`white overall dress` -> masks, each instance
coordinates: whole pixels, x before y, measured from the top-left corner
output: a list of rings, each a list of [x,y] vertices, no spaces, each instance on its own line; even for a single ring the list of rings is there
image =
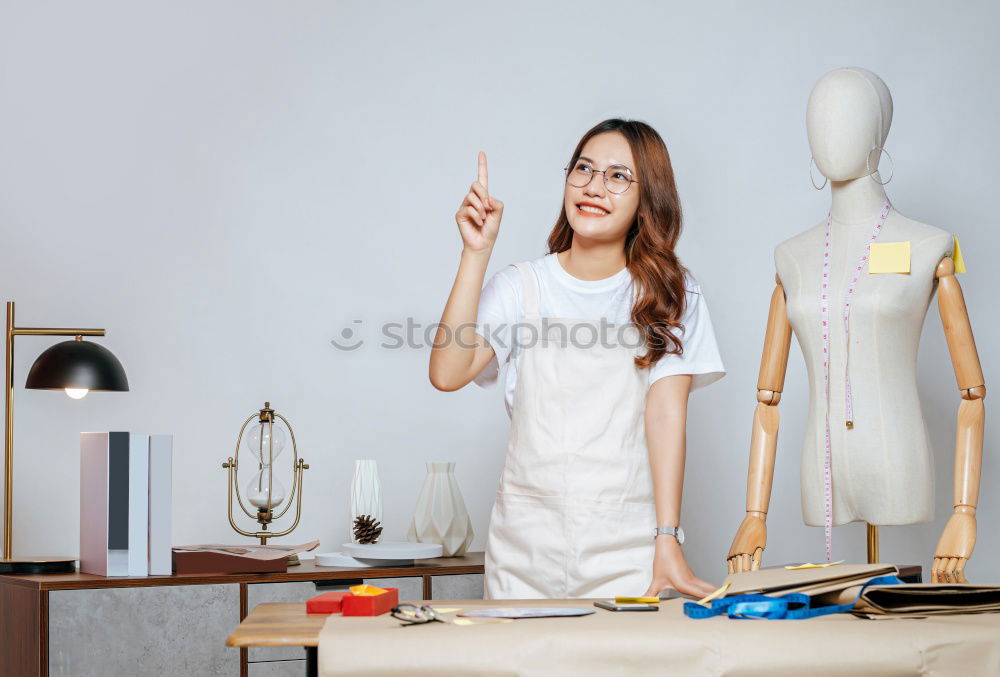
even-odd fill
[[[629,326],[621,342],[615,328],[605,332],[610,338],[602,343],[599,322],[539,318],[539,289],[530,264],[517,264],[523,283],[524,325],[516,351],[517,374],[508,451],[490,522],[485,558],[485,595],[487,599],[576,598],[641,595],[650,584],[654,546],[655,511],[644,425],[644,409],[649,375],[635,366],[633,358],[645,348],[637,344],[638,331]]]

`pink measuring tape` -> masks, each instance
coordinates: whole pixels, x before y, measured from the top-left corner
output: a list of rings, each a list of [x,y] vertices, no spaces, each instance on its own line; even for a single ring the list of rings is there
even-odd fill
[[[827,561],[832,561],[832,460],[830,422],[830,361],[829,290],[831,248],[832,212],[828,216],[826,224],[820,307],[825,391],[826,401],[825,424],[825,450],[823,471],[824,491],[824,526]],[[850,307],[855,288],[869,257],[870,246],[877,238],[891,209],[890,203],[886,201],[863,250],[844,295],[842,310],[845,340],[845,424],[848,429],[853,428],[853,406],[849,367],[850,339]]]

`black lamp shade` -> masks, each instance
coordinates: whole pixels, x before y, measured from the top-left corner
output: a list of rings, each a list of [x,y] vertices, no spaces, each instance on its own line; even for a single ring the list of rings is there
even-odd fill
[[[96,343],[79,340],[68,340],[53,345],[38,356],[29,372],[25,387],[29,389],[45,389],[60,390],[68,388],[83,389],[94,391],[128,391],[129,387],[126,374],[119,360],[107,349]]]

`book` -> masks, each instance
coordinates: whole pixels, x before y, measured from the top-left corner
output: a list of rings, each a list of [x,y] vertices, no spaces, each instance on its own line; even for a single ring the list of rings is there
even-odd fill
[[[149,526],[149,434],[128,433],[129,438],[128,471],[128,506],[127,510],[128,520],[128,576],[149,576],[148,536]]]
[[[170,575],[172,571],[172,434],[154,434],[149,436],[148,531],[148,558],[150,575]]]
[[[128,514],[129,500],[129,434],[124,432],[105,432],[101,433],[81,433],[80,548],[80,572],[109,576],[129,576],[128,544],[129,532]]]
[[[107,576],[148,576],[152,568],[157,575],[169,575],[171,571],[171,509],[172,437],[168,435],[151,435],[129,432],[81,433],[80,552],[80,571]]]

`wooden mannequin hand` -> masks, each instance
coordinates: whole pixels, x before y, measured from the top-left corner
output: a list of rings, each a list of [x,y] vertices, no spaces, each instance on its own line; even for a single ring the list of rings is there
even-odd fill
[[[766,546],[766,524],[762,513],[748,513],[738,530],[727,557],[727,572],[732,573],[756,570],[760,568],[763,550]]]
[[[974,548],[976,537],[977,524],[975,514],[970,512],[955,512],[950,518],[946,525],[938,542],[935,552],[932,569],[932,583],[965,583],[964,568]]]
[[[697,578],[686,561],[680,545],[673,536],[662,535],[655,538],[655,545],[653,567],[653,579],[644,596],[657,596],[663,589],[672,588],[681,593],[701,598],[713,592],[717,588],[710,584]]]
[[[478,180],[472,184],[455,217],[465,249],[476,252],[490,252],[497,238],[503,211],[503,203],[488,194],[488,179],[486,153],[480,152],[478,158]]]

